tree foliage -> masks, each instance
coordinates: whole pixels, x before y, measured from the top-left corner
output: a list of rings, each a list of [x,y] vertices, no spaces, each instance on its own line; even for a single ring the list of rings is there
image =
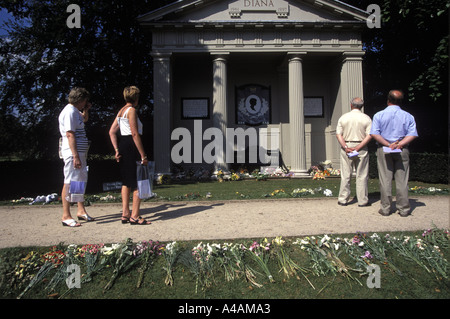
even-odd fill
[[[375,3],[379,5],[381,10],[381,29],[366,29],[363,34],[363,40],[366,50],[365,65],[367,96],[376,97],[381,94],[384,100],[388,90],[395,87],[404,89],[409,96],[409,100],[421,103],[425,101],[447,103],[448,91],[448,67],[449,25],[448,10],[450,3],[446,0],[348,0],[345,1],[365,10],[369,4]]]
[[[66,97],[71,88],[75,86],[85,87],[91,92],[93,105],[88,126],[89,139],[100,139],[105,136],[116,112],[123,103],[122,92],[124,87],[128,85],[140,86],[142,111],[147,114],[151,113],[152,69],[152,62],[150,54],[151,36],[142,30],[136,18],[140,15],[163,5],[169,1],[161,0],[148,0],[76,1],[81,9],[81,28],[68,28],[66,22],[71,13],[66,10],[72,1],[13,0],[0,0],[0,5],[21,21],[9,24],[12,31],[9,36],[0,40],[0,71],[3,76],[0,86],[0,115],[5,122],[7,117],[14,114],[22,126],[22,130],[16,131],[17,139],[6,141],[0,143],[14,143],[18,140],[29,141],[17,147],[33,157],[51,156],[56,154],[58,134],[57,116],[66,103]],[[106,151],[105,141],[92,144],[99,152]]]

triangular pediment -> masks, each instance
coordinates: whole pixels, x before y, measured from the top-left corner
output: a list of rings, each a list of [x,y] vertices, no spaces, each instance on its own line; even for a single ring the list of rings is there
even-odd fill
[[[143,15],[138,18],[142,24],[171,23],[191,24],[204,23],[255,23],[259,22],[272,23],[283,23],[287,22],[302,23],[324,23],[328,24],[351,23],[358,23],[365,22],[369,14],[365,11],[335,0],[180,0],[161,8]]]

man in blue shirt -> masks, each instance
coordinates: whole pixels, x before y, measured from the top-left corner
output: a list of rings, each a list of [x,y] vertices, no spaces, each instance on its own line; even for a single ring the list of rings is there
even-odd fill
[[[384,216],[391,215],[391,210],[392,196],[391,192],[392,186],[392,179],[395,178],[396,188],[396,207],[402,217],[410,216],[410,207],[408,195],[409,163],[409,144],[418,137],[415,120],[411,114],[401,109],[404,96],[403,92],[398,90],[391,90],[388,96],[387,107],[374,115],[370,134],[376,141],[378,146],[377,153],[377,164],[379,176],[381,200],[381,206],[379,213]]]

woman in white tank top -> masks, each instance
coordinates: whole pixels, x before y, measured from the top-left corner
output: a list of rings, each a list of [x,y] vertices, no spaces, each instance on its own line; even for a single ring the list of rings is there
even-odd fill
[[[126,108],[121,117],[117,116],[117,120],[120,130],[121,136],[132,135],[131,127],[130,126],[130,122],[128,118],[128,112],[134,107],[132,106],[128,106],[128,103],[122,110]],[[137,130],[139,135],[143,135],[143,127],[142,123],[138,117],[137,118]]]
[[[124,88],[124,97],[126,104],[119,112],[111,127],[109,132],[110,138],[115,150],[115,156],[118,163],[119,161],[122,180],[122,216],[121,220],[123,224],[128,223],[135,225],[147,225],[151,223],[144,219],[139,215],[140,201],[137,188],[136,161],[141,161],[141,165],[148,165],[148,160],[143,145],[141,137],[143,130],[143,126],[138,117],[136,109],[139,99],[139,89],[135,86]],[[133,194],[133,201],[131,213],[129,207],[129,199],[131,191]]]

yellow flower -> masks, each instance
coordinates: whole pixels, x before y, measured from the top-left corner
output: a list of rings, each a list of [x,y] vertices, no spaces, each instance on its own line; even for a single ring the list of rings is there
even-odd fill
[[[282,236],[280,236],[276,237],[273,241],[273,243],[278,244],[276,245],[282,246],[285,242],[286,241],[282,240]]]

